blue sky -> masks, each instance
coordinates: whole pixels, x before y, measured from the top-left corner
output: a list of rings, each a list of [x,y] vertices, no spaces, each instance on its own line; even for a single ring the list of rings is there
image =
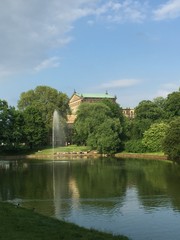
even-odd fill
[[[16,106],[21,94],[40,85],[46,85],[65,93],[70,97],[75,89],[79,93],[107,93],[117,96],[117,102],[123,107],[136,107],[141,100],[152,100],[159,96],[166,97],[168,93],[179,90],[180,84],[180,0],[81,0],[33,0],[29,1],[17,0],[8,0],[0,2],[0,30],[1,34],[0,43],[0,99],[4,99],[12,106]]]

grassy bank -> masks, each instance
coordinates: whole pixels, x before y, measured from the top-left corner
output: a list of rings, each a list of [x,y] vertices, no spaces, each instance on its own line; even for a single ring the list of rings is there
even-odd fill
[[[57,147],[53,150],[51,146],[44,148],[39,149],[35,149],[31,151],[27,149],[22,149],[21,151],[15,152],[0,152],[0,159],[14,159],[17,155],[19,159],[20,158],[27,158],[25,157],[32,158],[43,158],[41,159],[52,157],[54,153],[56,156],[60,156],[62,157],[66,153],[66,154],[70,154],[70,156],[79,156],[79,155],[83,156],[85,154],[83,153],[88,153],[88,156],[98,156],[95,152],[97,151],[90,151],[90,147],[86,146],[85,146],[69,145],[71,146]],[[124,152],[117,153],[113,156],[120,158],[141,158],[152,159],[167,160],[167,156],[162,152],[138,153],[131,153],[123,151]]]
[[[132,153],[126,152],[122,152],[120,153],[115,154],[116,157],[121,158],[138,158],[153,159],[162,160],[166,160],[168,159],[166,155],[165,156],[163,152],[144,153]]]
[[[104,233],[99,232],[94,230],[89,230],[82,228],[70,223],[66,223],[52,218],[43,216],[34,212],[30,210],[19,207],[6,203],[0,202],[0,239],[5,240],[65,240],[95,240],[93,239],[100,240],[124,240],[129,238],[121,236],[114,236],[110,234]]]
[[[90,150],[90,147],[86,146],[82,146],[70,145],[71,146],[57,147],[54,149],[54,152],[67,152],[65,153],[70,152],[85,152]],[[40,154],[44,155],[45,153],[45,155],[52,154],[53,152],[53,151],[52,147],[47,147],[49,148],[41,149],[40,151],[36,151],[35,154]]]

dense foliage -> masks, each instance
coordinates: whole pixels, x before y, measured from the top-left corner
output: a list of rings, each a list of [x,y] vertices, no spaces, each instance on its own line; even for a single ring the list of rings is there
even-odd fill
[[[159,152],[163,150],[163,149],[162,145],[166,134],[166,131],[168,127],[168,125],[162,122],[160,123],[155,123],[151,125],[149,129],[144,132],[144,136],[143,137],[142,142],[145,146],[147,150],[147,151],[152,152]]]
[[[66,117],[69,111],[68,98],[68,96],[64,93],[57,91],[56,89],[45,86],[39,86],[34,89],[35,90],[30,90],[21,94],[18,103],[18,109],[23,112],[25,110],[29,107],[31,107],[40,111],[41,113],[41,118],[45,125],[47,133],[50,136],[46,137],[50,140],[47,141],[49,142],[51,141],[52,123],[52,118],[54,110],[57,110],[60,114],[62,118],[66,119]]]
[[[180,161],[180,117],[177,117],[170,122],[169,126],[166,131],[165,140],[164,138],[163,145],[164,151],[169,157],[169,159],[173,160]]]
[[[148,100],[142,100],[139,104],[135,109],[135,119],[127,119],[126,124],[126,130],[127,140],[125,146],[125,150],[129,152],[152,152],[163,151],[168,154],[169,158],[174,159],[173,155],[168,151],[166,151],[163,144],[165,138],[165,143],[169,137],[167,137],[168,132],[167,129],[169,125],[173,119],[180,116],[180,91],[179,91],[168,94],[167,98],[159,97],[152,101]],[[171,145],[171,152],[178,152],[176,148]],[[176,141],[180,147],[180,139],[177,138]],[[177,130],[174,131],[177,132]],[[170,137],[170,131],[169,134]]]
[[[117,104],[109,101],[104,102],[90,103],[84,103],[80,105],[74,127],[75,134],[74,135],[74,142],[81,145],[89,145],[93,149],[97,149],[101,153],[112,153],[116,152],[122,148],[122,138],[121,136],[123,132],[123,128],[121,120],[122,116],[121,112]]]
[[[40,109],[29,106],[24,110],[23,114],[24,118],[24,133],[26,137],[25,142],[30,148],[30,149],[34,149],[32,148],[38,146],[43,146],[47,145],[47,130],[45,124],[45,123],[42,118],[42,115]]]
[[[135,109],[135,117],[132,119],[124,117],[122,109],[117,103],[106,99],[100,102],[92,103],[85,103],[81,104],[78,110],[77,117],[73,129],[67,129],[69,135],[66,140],[81,145],[87,145],[101,153],[113,153],[124,150],[128,152],[153,152],[162,151],[168,155],[170,159],[179,160],[180,135],[179,131],[180,119],[180,91],[170,93],[166,98],[158,97],[151,101],[147,100],[141,101]],[[31,149],[38,147],[49,145],[51,143],[52,131],[52,118],[54,109],[58,110],[66,122],[66,117],[69,112],[68,99],[67,95],[52,88],[45,86],[37,86],[34,90],[30,90],[21,94],[18,104],[18,110],[13,107],[9,106],[5,100],[0,100],[0,151],[4,151],[16,150],[25,146]]]
[[[9,150],[13,150],[17,151],[24,146],[28,147],[31,149],[38,147],[45,146],[51,143],[52,133],[52,119],[53,113],[55,109],[59,111],[62,117],[65,119],[69,110],[68,102],[68,98],[66,94],[59,92],[55,89],[45,86],[37,86],[34,90],[30,90],[22,93],[18,102],[18,111],[13,107],[9,106],[5,100],[0,100],[0,151]]]

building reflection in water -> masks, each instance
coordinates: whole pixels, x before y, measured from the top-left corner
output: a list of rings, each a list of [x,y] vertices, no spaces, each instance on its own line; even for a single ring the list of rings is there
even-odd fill
[[[54,161],[53,166],[53,187],[54,207],[54,213],[55,217],[60,218],[65,218],[69,215],[71,214],[72,209],[74,209],[78,208],[80,203],[79,204],[80,195],[77,183],[76,181],[71,174],[71,166],[70,162],[66,161],[57,161],[59,162]]]

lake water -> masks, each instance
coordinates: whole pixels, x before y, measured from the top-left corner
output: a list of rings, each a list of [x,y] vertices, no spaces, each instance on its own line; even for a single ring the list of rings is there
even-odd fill
[[[117,234],[122,234],[127,236],[134,240],[157,240],[176,240],[180,239],[180,166],[174,164],[169,162],[150,160],[122,159],[115,159],[108,158],[104,159],[75,160],[53,161],[34,160],[6,161],[0,161],[0,201],[9,201],[27,208],[35,208],[36,211],[46,215],[69,221],[88,228],[92,228]]]

